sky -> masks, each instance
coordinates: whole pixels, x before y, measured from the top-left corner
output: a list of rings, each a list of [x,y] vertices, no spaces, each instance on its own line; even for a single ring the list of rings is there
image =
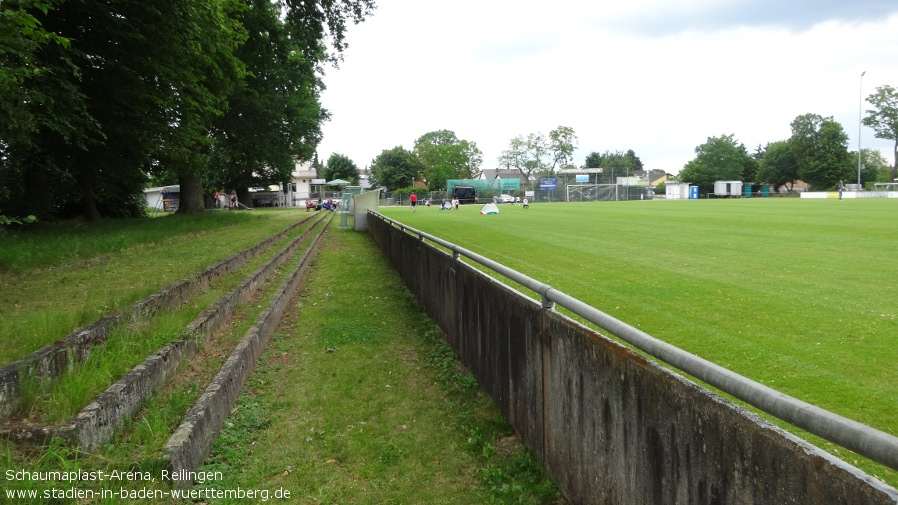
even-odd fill
[[[345,154],[362,169],[383,151],[400,145],[410,150],[419,136],[435,130],[452,130],[458,138],[475,142],[483,154],[482,169],[497,168],[497,159],[513,137],[570,126],[579,138],[573,162],[579,167],[590,152],[633,150],[647,168],[677,174],[708,138],[731,134],[752,153],[758,146],[790,137],[790,123],[799,115],[811,113],[837,120],[849,136],[849,150],[877,148],[891,164],[893,140],[876,139],[872,129],[859,126],[860,115],[872,106],[864,100],[880,85],[898,86],[898,0],[629,0],[625,2],[574,0],[459,0],[438,3],[425,0],[379,0],[373,16],[347,30],[348,47],[338,68],[326,67],[321,102],[331,114],[317,152],[322,163],[333,153]]]

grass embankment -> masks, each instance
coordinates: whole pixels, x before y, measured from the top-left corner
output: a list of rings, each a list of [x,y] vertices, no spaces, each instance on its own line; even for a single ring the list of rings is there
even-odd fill
[[[216,279],[202,292],[196,293],[182,304],[169,309],[157,311],[151,320],[116,326],[110,333],[105,344],[93,350],[86,360],[76,366],[53,383],[40,383],[24,388],[26,400],[22,406],[23,415],[32,422],[44,425],[52,425],[67,421],[90,401],[151,354],[168,344],[186,337],[186,327],[222,296],[229,292],[291,242],[315,223],[306,222],[269,246],[241,267]],[[202,342],[203,347],[226,350],[205,357],[221,366],[226,357],[228,349],[232,348],[256,318],[262,307],[256,301],[266,299],[274,287],[274,279],[281,280],[273,274],[251,299],[238,307],[239,320],[231,324],[224,331],[215,331]],[[244,330],[235,334],[234,327]],[[308,247],[308,239],[301,250]]]
[[[412,214],[408,209],[384,208],[384,214],[484,255],[561,290],[652,335],[780,391],[894,435],[898,435],[898,398],[896,394],[898,349],[893,340],[898,328],[898,271],[892,268],[898,225],[898,201],[882,199],[845,200],[749,199],[723,200],[531,204],[530,209],[501,204],[499,215],[479,216],[479,206],[463,206],[459,212],[424,207]],[[891,484],[898,485],[898,474],[793,428],[795,432]]]
[[[332,231],[297,303],[277,332],[226,425],[207,468],[221,471],[224,479],[196,485],[195,493],[208,488],[270,490],[272,500],[278,487],[290,492],[293,503],[545,503],[555,501],[558,493],[512,434],[511,430],[468,372],[459,366],[449,348],[365,235]],[[149,401],[113,441],[88,457],[56,445],[33,451],[4,441],[0,442],[4,458],[1,475],[6,479],[7,471],[139,471],[158,477],[160,449],[231,348],[211,344],[171,383]],[[113,497],[77,500],[40,498],[52,489],[117,490],[123,487],[154,492],[169,491],[162,482],[125,481],[86,482],[6,481],[0,503],[21,503],[21,499],[7,499],[6,490],[37,491],[39,496],[24,503],[96,503],[147,502]],[[238,315],[222,339],[234,342],[243,335],[264,302],[250,302]],[[228,255],[200,248],[187,253],[175,249],[192,247],[193,241],[169,240],[169,251],[181,257],[193,254],[203,267]],[[127,248],[111,255],[104,263],[118,263],[117,254],[130,255]],[[243,503],[247,500],[205,499],[207,503]],[[243,226],[235,224],[228,231],[235,237],[242,234]],[[153,503],[183,501],[157,495]],[[143,222],[120,222],[122,227],[140,226]],[[250,220],[242,224],[256,228],[260,224]]]
[[[40,224],[29,226],[15,232],[3,232],[0,248],[0,333],[0,366],[20,358],[69,334],[74,330],[159,290],[278,232],[306,216],[305,212],[289,211],[212,212],[197,216],[167,215],[151,219],[109,221],[87,224]]]

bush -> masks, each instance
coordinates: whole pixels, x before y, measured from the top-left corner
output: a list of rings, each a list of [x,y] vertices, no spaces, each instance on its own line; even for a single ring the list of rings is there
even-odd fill
[[[11,216],[6,216],[0,213],[0,226],[23,225],[31,224],[37,221],[37,219],[34,215],[30,215],[26,217],[22,218],[15,217]]]

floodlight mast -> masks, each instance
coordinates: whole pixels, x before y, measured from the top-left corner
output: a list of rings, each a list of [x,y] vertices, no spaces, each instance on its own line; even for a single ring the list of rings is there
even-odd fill
[[[859,95],[859,124],[858,131],[859,129],[858,144],[858,163],[857,186],[857,191],[861,191],[861,164],[862,166],[861,158],[862,154],[861,147],[861,137],[862,115],[862,88],[863,76],[865,75],[865,71],[863,71],[860,76]]]

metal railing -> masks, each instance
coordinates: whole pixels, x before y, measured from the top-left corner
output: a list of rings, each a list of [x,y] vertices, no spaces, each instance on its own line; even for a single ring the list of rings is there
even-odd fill
[[[559,305],[644,352],[706,383],[779,419],[893,469],[898,470],[898,437],[844,417],[777,391],[649,335],[559,290],[485,257],[422,231],[413,228],[375,212],[369,213],[406,232],[431,241],[451,251],[455,260],[462,256],[495,272],[539,294],[544,308],[553,310],[555,304]]]

